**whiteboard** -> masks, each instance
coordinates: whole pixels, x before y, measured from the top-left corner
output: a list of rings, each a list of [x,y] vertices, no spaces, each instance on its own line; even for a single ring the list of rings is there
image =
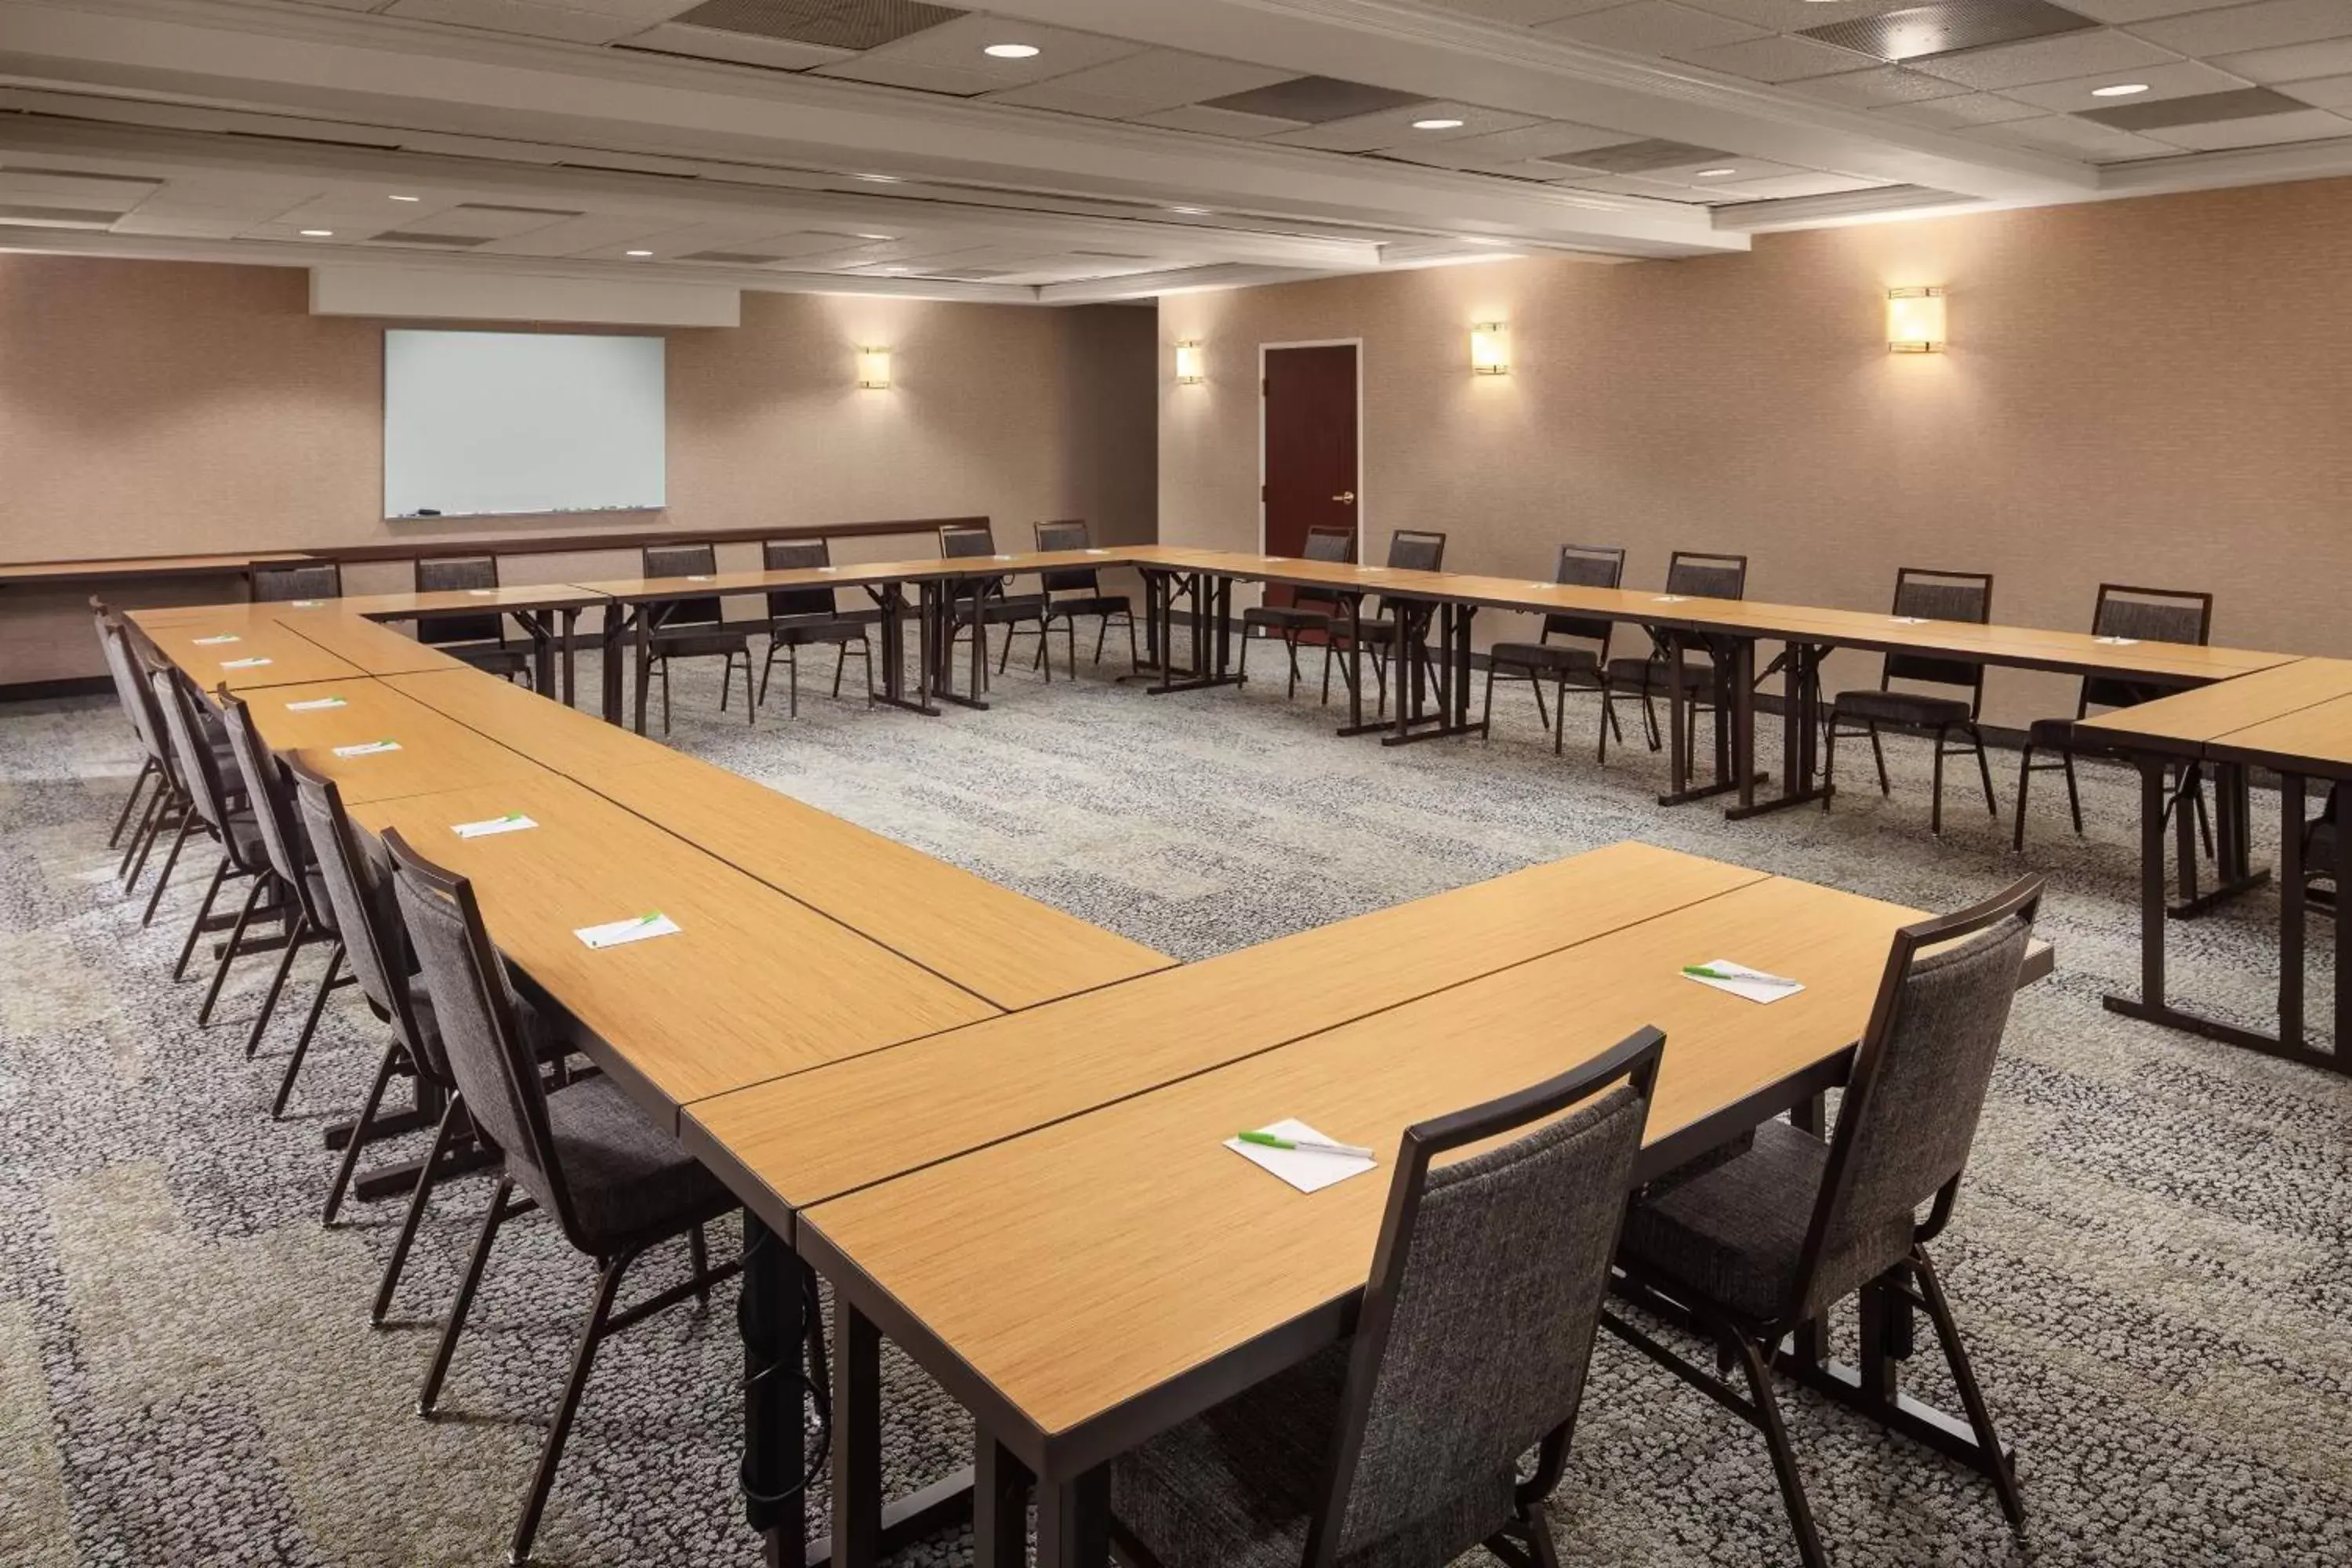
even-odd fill
[[[665,340],[659,336],[580,335],[392,329],[384,333],[384,513],[389,518],[661,508],[666,500]]]

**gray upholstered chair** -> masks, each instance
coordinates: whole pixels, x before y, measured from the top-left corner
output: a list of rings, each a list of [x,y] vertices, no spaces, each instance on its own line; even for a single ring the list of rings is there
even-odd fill
[[[649,670],[657,670],[661,681],[664,734],[670,731],[669,663],[673,658],[724,658],[719,708],[726,710],[735,660],[740,658],[745,673],[747,722],[756,722],[751,649],[747,631],[724,626],[721,598],[714,594],[647,605],[641,613],[652,616],[648,636]],[[646,578],[709,576],[717,573],[715,544],[704,543],[642,547],[642,575]]]
[[[343,596],[339,563],[330,562],[253,565],[248,574],[249,595],[254,603],[326,600]]]
[[[1940,835],[1944,766],[1947,756],[1975,754],[1989,811],[1997,820],[1998,809],[1979,718],[1984,677],[1982,663],[1927,654],[1890,651],[1885,656],[1878,688],[1839,692],[1830,706],[1826,721],[1822,805],[1826,812],[1833,799],[1836,743],[1841,735],[1870,738],[1883,796],[1891,793],[1880,732],[1886,728],[1928,735],[1934,745],[1931,832]],[[1982,625],[1990,621],[1993,578],[1990,574],[1951,573],[1906,567],[1899,569],[1893,606],[1894,616]],[[1945,687],[1966,696],[1938,695],[1894,688],[1895,680]],[[1965,736],[1969,744],[1955,748],[1948,743],[1954,731]]]
[[[1645,1028],[1589,1064],[1536,1087],[1405,1131],[1354,1338],[1205,1412],[1111,1463],[1112,1537],[1123,1558],[1164,1568],[1436,1568],[1481,1543],[1508,1564],[1556,1563],[1543,1504],[1562,1474],[1664,1038]],[[1508,1133],[1514,1141],[1433,1167],[1436,1156]],[[1531,1479],[1517,1480],[1517,1461],[1531,1449],[1538,1455]]]
[[[232,963],[246,949],[246,939],[262,899],[273,885],[260,828],[243,795],[228,782],[232,770],[215,748],[196,710],[203,700],[176,670],[163,665],[148,669],[148,678],[190,800],[186,824],[166,860],[147,908],[150,915],[168,883],[180,847],[195,827],[219,846],[223,851],[191,923],[172,974],[175,982],[184,977],[198,942],[208,929],[214,904],[226,881],[247,880],[247,895],[220,950],[198,1013],[199,1026],[208,1024]]]
[[[1109,626],[1114,620],[1124,621],[1130,645],[1130,665],[1140,664],[1130,598],[1103,592],[1097,568],[1087,566],[1044,572],[1039,576],[1046,600],[1047,636],[1055,621],[1062,624],[1067,636],[1071,679],[1076,673],[1076,620],[1084,617],[1097,617],[1099,629],[1092,663],[1099,667]],[[1080,519],[1036,522],[1034,527],[1036,548],[1042,552],[1085,551],[1091,545],[1089,526]],[[1038,659],[1045,659],[1045,638],[1041,639]]]
[[[668,1134],[643,1114],[609,1077],[586,1077],[550,1093],[542,1083],[503,961],[489,941],[469,882],[424,859],[394,829],[383,840],[393,865],[396,900],[430,996],[451,1071],[475,1128],[504,1156],[505,1164],[420,1394],[419,1414],[434,1416],[457,1342],[498,1232],[505,1220],[537,1207],[551,1215],[574,1249],[597,1262],[599,1276],[593,1302],[510,1545],[509,1562],[526,1562],[597,1349],[604,1339],[692,1296],[707,1305],[709,1287],[740,1268],[739,1261],[709,1267],[703,1226],[737,1207],[731,1194]],[[614,1300],[628,1268],[649,1248],[684,1237],[690,1243],[691,1276],[616,1313]]]
[[[2326,881],[2329,885],[2326,894],[2314,893],[2314,900],[2336,912],[2336,919],[2343,919],[2344,889],[2337,883],[2337,837],[2342,820],[2341,810],[2346,792],[2342,784],[2332,786],[2320,817],[2312,821],[2305,832],[2303,863],[2305,882]]]
[[[108,840],[110,847],[121,842],[142,798],[147,802],[120,860],[117,874],[127,889],[137,882],[134,862],[143,868],[144,855],[161,831],[175,826],[185,799],[171,763],[168,742],[158,723],[151,721],[153,698],[138,675],[136,657],[120,623],[103,602],[94,597],[89,602],[101,650],[123,714],[140,748],[142,762]]]
[[[788,716],[797,716],[797,652],[803,647],[830,645],[837,648],[832,696],[838,700],[844,665],[853,650],[864,662],[869,700],[873,693],[872,653],[866,628],[878,621],[878,612],[842,612],[832,585],[819,585],[772,590],[767,594],[770,641],[758,688],[758,700],[764,701],[773,665],[781,653],[788,666]],[[823,539],[767,541],[763,544],[763,567],[771,571],[818,569],[831,565],[828,542]]]
[[[1047,624],[1046,595],[1043,592],[1015,595],[1009,593],[1010,578],[1001,574],[959,578],[950,584],[950,619],[952,626],[950,645],[970,636],[981,637],[982,676],[986,674],[987,626],[1005,626],[1005,641],[997,664],[997,673],[1003,673],[1008,663],[1013,636],[1024,627],[1045,642]],[[938,530],[942,559],[987,559],[998,553],[990,524],[945,524]],[[1050,659],[1042,663],[1045,681],[1051,681]]]
[[[1668,660],[1666,642],[1653,632],[1653,649],[1649,657],[1606,659],[1601,668],[1604,731],[1601,738],[1601,760],[1605,763],[1609,731],[1616,729],[1615,702],[1621,696],[1638,697],[1643,706],[1647,742],[1653,752],[1663,745],[1654,699],[1668,692],[1678,680],[1688,700],[1686,713],[1690,748],[1695,750],[1696,716],[1702,708],[1713,708],[1709,697],[1717,677],[1713,661]],[[1677,551],[1672,553],[1663,592],[1665,595],[1739,600],[1744,598],[1747,556]]]
[[[1399,682],[1410,679],[1411,671],[1402,661],[1407,658],[1426,664],[1426,646],[1417,638],[1412,647],[1398,648],[1401,622],[1393,605],[1383,598],[1375,600],[1370,613],[1351,623],[1335,617],[1328,643],[1334,652],[1346,652],[1352,636],[1355,645],[1373,654],[1379,710],[1385,711],[1391,657],[1399,658]],[[1436,531],[1399,530],[1391,534],[1385,564],[1391,569],[1432,572],[1442,571],[1447,534]]]
[[[280,1120],[331,994],[351,979],[342,973],[346,945],[305,835],[300,828],[279,759],[255,730],[248,706],[222,688],[219,703],[230,746],[261,837],[273,899],[291,913],[278,963],[249,1031],[245,1052],[250,1060],[257,1053],[296,959],[306,947],[324,943],[330,953],[302,1027],[283,1074],[272,1107],[272,1118]]]
[[[1289,605],[1263,605],[1244,609],[1239,673],[1245,681],[1248,649],[1253,627],[1260,637],[1279,637],[1286,645],[1290,668],[1285,700],[1292,700],[1300,678],[1297,651],[1301,637],[1312,635],[1323,640],[1326,654],[1321,699],[1328,705],[1331,661],[1329,643],[1333,623],[1342,605],[1339,597],[1302,587],[1292,591]],[[1326,563],[1347,563],[1354,559],[1357,535],[1352,528],[1319,526],[1307,529],[1301,559]]]
[[[1611,1330],[1759,1427],[1765,1436],[1803,1562],[1811,1568],[1825,1563],[1793,1448],[1780,1416],[1769,1367],[1784,1337],[1822,1322],[1841,1301],[1866,1288],[1894,1291],[1926,1310],[1936,1329],[1985,1467],[2012,1525],[2023,1520],[2018,1490],[1926,1246],[1945,1227],[1953,1209],[2029,943],[2042,883],[2029,876],[1986,902],[1955,915],[1923,921],[1896,932],[1874,1008],[1828,1141],[1780,1121],[1762,1124],[1748,1148],[1685,1178],[1667,1177],[1633,1200],[1618,1258],[1636,1303],[1667,1306],[1717,1342],[1723,1368],[1738,1359],[1749,1390],[1746,1400],[1622,1317],[1606,1317]]]
[[[2038,772],[2063,771],[2074,827],[2078,836],[2084,830],[2074,764],[2078,757],[2114,758],[2116,752],[2075,727],[2095,710],[2124,709],[2167,695],[2173,689],[2148,686],[2113,677],[2086,677],[2081,683],[2076,714],[2071,718],[2048,718],[2032,721],[2022,755],[2012,843],[2014,850],[2023,850],[2028,794],[2032,776]],[[2209,641],[2212,605],[2210,593],[2143,588],[2104,583],[2097,591],[2092,626],[2094,636],[2203,646]],[[2190,780],[2194,809],[2206,834],[2206,853],[2212,853],[2201,778]],[[2036,752],[2056,752],[2057,761],[2036,763]]]
[[[1529,685],[1541,720],[1552,727],[1545,714],[1542,684],[1548,678],[1555,683],[1555,705],[1562,719],[1553,730],[1555,755],[1559,754],[1564,738],[1565,696],[1570,683],[1598,690],[1615,623],[1612,620],[1565,614],[1546,614],[1538,642],[1503,642],[1490,646],[1481,727],[1484,738],[1490,738],[1494,688],[1496,679],[1523,679]],[[1563,544],[1559,550],[1554,582],[1560,584],[1614,590],[1621,587],[1625,553],[1622,547]],[[1603,704],[1603,723],[1614,723],[1613,713]]]
[[[508,641],[504,615],[493,612],[480,615],[430,616],[417,621],[416,639],[486,672],[531,684],[532,650]],[[419,593],[494,589],[499,586],[498,557],[489,554],[419,558],[413,563],[413,587]]]

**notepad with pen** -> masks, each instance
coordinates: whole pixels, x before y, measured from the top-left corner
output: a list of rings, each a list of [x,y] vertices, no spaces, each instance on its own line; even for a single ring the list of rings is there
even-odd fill
[[[1760,1004],[1769,1004],[1801,993],[1806,988],[1801,983],[1723,959],[1715,959],[1702,964],[1684,965],[1681,973],[1695,982]]]
[[[574,935],[592,950],[601,950],[678,932],[682,930],[664,913],[656,911],[637,917],[576,930]]]
[[[1296,1119],[1285,1119],[1258,1129],[1246,1130],[1225,1142],[1224,1145],[1303,1193],[1313,1193],[1378,1166],[1373,1151],[1328,1140],[1314,1128]]]

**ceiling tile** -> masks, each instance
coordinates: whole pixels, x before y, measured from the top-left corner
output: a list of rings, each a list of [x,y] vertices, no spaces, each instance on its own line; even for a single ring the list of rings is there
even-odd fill
[[[383,14],[400,17],[583,44],[603,44],[642,29],[642,24],[619,17],[558,5],[533,4],[524,0],[399,0]]]
[[[1212,108],[1204,105],[1192,105],[1131,117],[1134,123],[1192,132],[1241,139],[1256,139],[1297,127],[1301,121]]]
[[[961,11],[917,0],[709,0],[679,14],[677,20],[706,27],[851,50],[867,50],[956,18]]]
[[[1580,14],[1614,7],[1624,4],[1626,0],[1422,0],[1423,4],[1437,9],[1482,19],[1527,26],[1533,26]]]
[[[1265,139],[1269,143],[1331,151],[1360,153],[1535,126],[1535,117],[1443,101],[1429,101],[1287,132]],[[1415,121],[1458,119],[1462,125],[1450,130],[1426,131],[1413,129]]]
[[[159,180],[62,171],[16,168],[0,170],[0,202],[120,214],[128,211],[156,193],[163,183]]]
[[[2225,4],[2237,4],[2240,0],[2063,0],[2069,8],[2104,23],[2125,25],[2200,10],[2210,10]]]
[[[2007,96],[2039,107],[2060,111],[2082,111],[2142,104],[2238,89],[2246,85],[2243,79],[2200,62],[2183,61],[2168,64],[2023,86],[2008,89]],[[2146,84],[2147,91],[2121,98],[2102,99],[2093,96],[2093,89],[2121,83]]]
[[[1906,122],[1937,129],[1958,129],[2041,117],[2046,111],[2005,95],[1976,93],[1912,104],[1888,106],[1875,111]]]
[[[2343,0],[2262,0],[2258,3],[2150,21],[2134,28],[2139,35],[2167,47],[2200,57],[2309,42],[2352,36],[2352,5]]]
[[[2352,74],[2287,84],[2279,89],[2286,95],[2321,107],[2337,110],[2352,110]]]
[[[1785,199],[1843,194],[1854,191],[1881,188],[1885,182],[1827,173],[1810,172],[1745,182],[1732,182],[1710,187],[1710,194],[1720,198]]]
[[[1129,41],[1024,22],[1015,23],[980,15],[969,15],[900,38],[852,58],[818,68],[813,74],[965,96],[1047,79],[1142,52],[1144,46]],[[998,58],[983,52],[991,44],[1026,42],[1041,50],[1036,56],[1015,59]]]
[[[2012,122],[1981,127],[1966,133],[1977,138],[2094,162],[2108,162],[2175,153],[2179,150],[2163,142],[2105,127],[2069,115],[2045,115]]]
[[[2352,72],[2352,38],[2216,56],[2211,64],[2261,84],[2280,83]]]
[[[1691,64],[1759,81],[1777,83],[1851,71],[1857,63],[1866,58],[1851,51],[1794,37],[1775,36],[1678,53],[1674,57]]]
[[[1884,15],[1917,6],[1924,0],[1682,0],[1685,4],[1737,20],[1780,31],[1793,32],[1831,23]]]
[[[2158,128],[2145,132],[2151,138],[2196,151],[2216,151],[2258,147],[2310,141],[2352,138],[2352,120],[2315,108],[2267,116],[2236,119],[2210,123]]]
[[[1793,83],[1789,89],[1812,99],[1852,107],[1873,107],[1921,101],[1967,93],[1968,88],[1899,67],[1880,67],[1874,68],[1809,79]]]
[[[1663,182],[1643,179],[1639,176],[1595,174],[1579,176],[1562,184],[1572,189],[1609,195],[1640,196],[1659,200],[1694,204],[1697,195],[1688,187]]]
[[[2239,87],[2228,89],[2147,101],[2129,100],[2109,107],[2082,111],[2082,117],[2113,128],[2160,135],[2168,128],[2206,125],[2230,121],[2262,118],[2302,111],[2305,106],[2275,89],[2263,87]]]
[[[1595,46],[1637,54],[1680,56],[1691,50],[1766,37],[1769,30],[1668,0],[1636,0],[1633,3],[1547,25],[1542,30]]]
[[[1289,79],[1293,72],[1169,49],[1154,48],[1035,83],[992,93],[988,100],[1104,118],[1125,118],[1241,92]]]
[[[601,247],[630,244],[675,226],[657,218],[623,215],[591,215],[571,218],[490,242],[479,247],[484,253],[546,257],[572,256]]]
[[[2179,56],[2127,34],[2102,28],[1916,61],[1915,68],[1947,79],[1982,89],[1995,89],[2174,62]]]
[[[799,71],[848,58],[855,51],[708,27],[672,23],[660,26],[625,39],[622,47],[652,50],[776,69]]]
[[[1475,153],[1479,156],[1507,163],[1572,154],[1587,149],[1623,144],[1627,137],[1624,132],[1554,121],[1483,134],[1469,133],[1441,143],[1452,152]]]
[[[1738,187],[1742,184],[1767,179],[1814,174],[1820,172],[1765,160],[1726,156],[1675,167],[1645,172],[1643,177],[1708,193]],[[1708,178],[1700,177],[1701,170],[1729,170],[1728,174]]]

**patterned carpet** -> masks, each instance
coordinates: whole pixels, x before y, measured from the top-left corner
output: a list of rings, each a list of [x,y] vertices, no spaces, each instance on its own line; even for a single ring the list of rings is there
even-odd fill
[[[0,1564],[458,1564],[498,1561],[588,1299],[592,1274],[540,1217],[508,1228],[436,1423],[413,1415],[414,1391],[487,1184],[458,1184],[436,1208],[389,1331],[367,1329],[365,1306],[397,1215],[364,1205],[331,1231],[316,1219],[330,1166],[319,1129],[355,1107],[380,1047],[356,1002],[338,1000],[283,1124],[267,1115],[294,1020],[249,1064],[239,1048],[263,976],[255,962],[210,1030],[194,1026],[194,986],[167,980],[197,873],[143,932],[102,842],[136,758],[110,704],[74,700],[0,709]],[[2098,997],[2135,973],[2131,797],[2113,773],[2088,776],[2086,840],[2045,796],[2027,861],[2052,878],[2042,929],[2061,954],[2058,975],[2021,995],[1958,1214],[1939,1257],[1989,1395],[2018,1448],[2031,1524],[2016,1542],[1984,1484],[1802,1395],[1788,1402],[1833,1560],[1860,1566],[2352,1563],[2351,1088],[2340,1080],[2106,1016]],[[2005,835],[1963,788],[1944,844],[1926,834],[1925,747],[1895,743],[1896,791],[1734,826],[1710,808],[1658,809],[1662,762],[1640,751],[1592,766],[1590,703],[1572,709],[1573,755],[1554,760],[1522,691],[1503,694],[1499,740],[1388,750],[1332,737],[1329,714],[1269,689],[1150,698],[1107,680],[1004,679],[995,711],[930,721],[811,698],[787,724],[780,691],[756,730],[716,710],[716,676],[678,671],[676,744],[1183,958],[1196,958],[1632,837],[1931,908],[1957,906],[2015,874]],[[715,1565],[755,1560],[733,1498],[739,1362],[729,1296],[707,1316],[674,1309],[605,1347],[540,1539],[543,1562]],[[1637,1568],[1794,1562],[1761,1443],[1744,1426],[1604,1338],[1554,1518],[1566,1562]],[[2210,1010],[2260,1021],[2273,981],[2272,898],[2174,931],[2177,987]],[[969,1437],[956,1408],[896,1359],[886,1438],[895,1484],[919,1484],[961,1461]],[[941,1538],[903,1561],[961,1563],[965,1543]],[[1951,1403],[1927,1356],[1914,1364],[1921,1391]],[[646,1286],[684,1267],[682,1253],[647,1265]]]

